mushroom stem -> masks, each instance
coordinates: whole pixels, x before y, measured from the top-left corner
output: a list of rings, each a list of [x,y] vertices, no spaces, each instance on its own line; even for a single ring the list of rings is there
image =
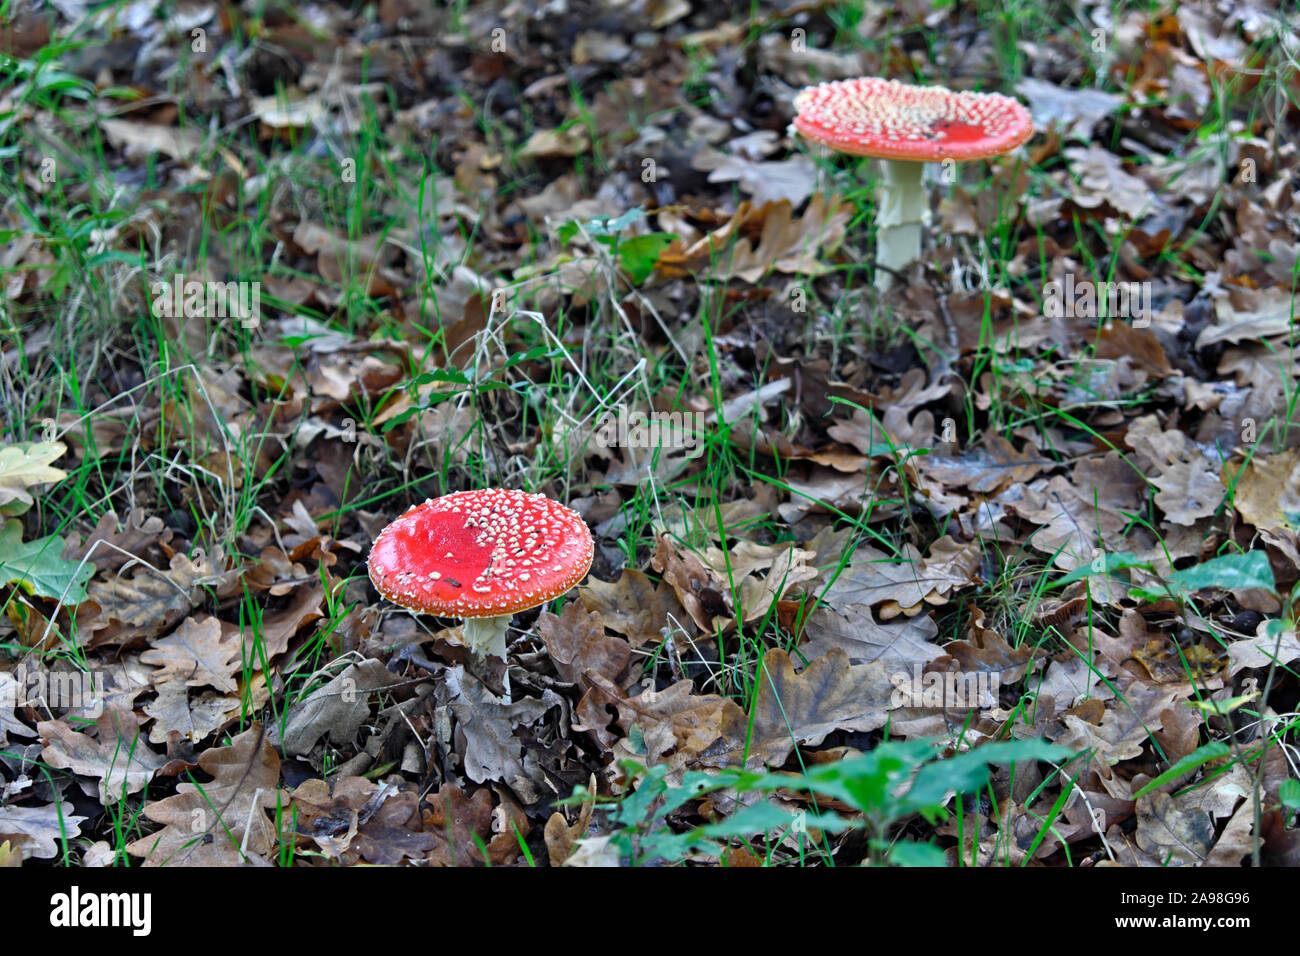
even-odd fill
[[[481,661],[490,656],[497,657],[505,663],[507,658],[506,637],[507,627],[513,616],[508,614],[493,617],[468,618],[463,621],[462,634],[473,655]],[[508,703],[511,695],[508,666],[502,677],[504,696],[500,699]]]
[[[503,616],[470,618],[464,621],[462,630],[466,642],[473,652],[480,657],[493,656],[506,660],[506,646],[505,637],[512,614]]]
[[[926,191],[922,184],[923,163],[903,160],[887,160],[882,160],[883,174],[878,191],[876,288],[885,292],[893,283],[893,276],[889,270],[900,270],[920,257],[922,226],[928,206]]]

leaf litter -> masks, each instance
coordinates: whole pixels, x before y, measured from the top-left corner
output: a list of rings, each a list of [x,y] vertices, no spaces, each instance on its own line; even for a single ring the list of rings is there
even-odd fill
[[[93,128],[119,185],[138,200],[146,162],[166,221],[148,206],[93,234],[101,267],[126,262],[147,235],[181,248],[261,212],[274,249],[212,241],[210,263],[154,263],[151,280],[254,278],[268,291],[260,318],[157,315],[159,332],[190,363],[174,373],[107,331],[78,395],[34,388],[0,450],[0,582],[8,591],[0,654],[0,866],[60,859],[157,865],[616,865],[628,859],[619,813],[661,789],[673,805],[642,838],[664,859],[707,865],[876,858],[858,834],[873,812],[832,795],[815,842],[787,828],[813,774],[927,741],[949,759],[1013,741],[1050,741],[1074,762],[996,764],[962,834],[939,815],[905,819],[942,861],[992,865],[1235,865],[1295,858],[1295,715],[1300,515],[1294,307],[1294,116],[1238,109],[1209,122],[1211,78],[1253,69],[1277,48],[1255,22],[1192,10],[1125,12],[1115,26],[1112,71],[1079,86],[1070,30],[1035,37],[1041,55],[1015,86],[1040,126],[1025,155],[927,183],[947,235],[886,299],[865,280],[873,209],[863,165],[815,153],[785,133],[795,91],[816,79],[888,70],[900,48],[831,49],[836,28],[823,10],[806,10],[811,46],[794,52],[782,31],[788,12],[762,4],[748,32],[676,0],[636,13],[602,3],[598,29],[565,32],[543,19],[519,37],[499,4],[470,4],[459,24],[445,12],[383,3],[372,26],[343,9],[318,14],[384,64],[388,101],[356,70],[320,61],[295,19],[271,15],[243,40],[211,20],[221,56],[180,84],[188,113],[251,120],[254,138],[227,142],[158,99],[93,119],[78,99],[23,101],[70,142]],[[594,573],[563,603],[515,617],[507,661],[481,667],[452,629],[381,604],[363,567],[375,533],[410,503],[491,478],[567,497],[597,533]],[[29,316],[23,361],[58,363],[55,304],[67,293],[54,236],[26,235],[4,252],[5,300]],[[634,427],[674,414],[682,442],[654,454],[601,439],[601,413],[618,405]],[[994,57],[977,17],[945,7],[922,23],[964,56]],[[77,51],[64,66],[75,83],[154,84],[130,64]],[[352,157],[362,102],[380,111],[386,156]],[[739,770],[784,775],[789,787],[698,791],[699,782]],[[912,12],[868,4],[860,31],[919,29]],[[103,282],[112,309],[146,314],[148,288]],[[418,59],[392,54],[388,38],[439,37]],[[106,41],[145,29],[93,17],[84,26]],[[913,50],[914,70],[940,83],[944,58]],[[470,41],[497,31],[516,40],[496,51]],[[125,808],[134,823],[121,835],[107,821]]]

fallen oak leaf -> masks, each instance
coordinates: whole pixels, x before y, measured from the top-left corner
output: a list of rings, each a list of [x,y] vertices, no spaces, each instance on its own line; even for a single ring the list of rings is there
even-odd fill
[[[289,708],[282,739],[277,728],[271,729],[270,736],[281,745],[286,754],[297,756],[309,753],[321,737],[327,734],[334,745],[341,746],[352,743],[362,724],[371,712],[372,694],[400,682],[400,678],[388,671],[383,662],[375,658],[352,664],[324,685]]]
[[[551,690],[544,691],[542,699],[526,698],[504,704],[475,677],[459,665],[446,669],[444,682],[436,691],[439,700],[449,708],[465,738],[463,761],[466,776],[477,784],[495,779],[506,784],[528,805],[535,803],[542,795],[523,760],[523,745],[514,728],[521,726],[529,726],[553,707],[561,704],[561,698]]]
[[[819,605],[807,619],[799,653],[808,659],[819,657],[835,647],[844,651],[851,663],[864,663],[879,660],[891,673],[898,671],[910,672],[915,663],[923,666],[945,653],[933,642],[939,630],[931,616],[904,617],[884,624],[878,624],[865,606],[849,605],[843,613]]]
[[[159,544],[165,544],[172,538],[172,531],[166,528],[162,519],[137,508],[130,510],[124,520],[111,510],[100,517],[95,526],[79,544],[70,537],[63,553],[64,559],[80,561],[93,555],[95,568],[101,573],[117,572],[125,563],[137,558],[143,559],[148,552]]]
[[[96,737],[75,731],[62,720],[41,721],[36,728],[45,745],[41,757],[51,767],[70,770],[77,775],[97,779],[96,789],[101,803],[107,807],[144,788],[166,762],[166,758],[150,749],[140,731],[140,722],[133,712],[106,707],[96,723]]]
[[[67,450],[65,445],[60,442],[42,442],[13,444],[0,447],[0,505],[5,505],[15,501],[28,505],[34,504],[34,498],[28,490],[33,485],[62,481],[68,475],[60,469],[51,467],[51,463],[61,457]]]
[[[547,611],[538,616],[536,627],[561,678],[569,683],[579,683],[586,671],[596,672],[616,682],[626,669],[631,656],[631,646],[623,639],[605,636],[602,617],[597,611],[583,612],[576,602],[569,602],[558,617]]]
[[[895,686],[880,661],[850,666],[847,655],[836,648],[812,662],[797,675],[787,652],[776,648],[765,653],[754,704],[748,716],[737,708],[723,712],[722,737],[700,753],[700,763],[711,766],[781,766],[797,745],[816,746],[835,730],[869,732],[886,724]]]
[[[822,275],[832,267],[826,261],[843,239],[853,214],[852,203],[831,203],[822,193],[815,193],[802,217],[795,219],[790,202],[782,200],[757,206],[745,200],[728,223],[684,248],[677,239],[659,256],[658,269],[668,276],[678,276],[694,272],[705,278],[721,280],[737,278],[756,285],[768,271],[807,276]],[[761,230],[758,241],[740,237],[740,232]]]
[[[1137,798],[1136,806],[1137,826],[1135,839],[1139,847],[1159,866],[1175,866],[1198,865],[1205,861],[1213,845],[1214,829],[1211,815],[1195,806],[1196,794],[1195,790],[1175,798],[1162,791],[1152,791]]]
[[[427,856],[430,866],[459,866],[470,865],[482,859],[477,844],[486,842],[491,833],[492,817],[491,794],[486,788],[477,789],[470,798],[458,787],[449,783],[427,798],[430,809],[424,813],[424,823],[428,832],[439,838]]]
[[[669,586],[657,586],[642,572],[635,569],[624,569],[617,582],[604,582],[592,576],[579,588],[578,594],[587,610],[600,613],[604,626],[626,637],[633,648],[663,641],[662,629],[686,622],[686,612]]]
[[[15,852],[37,859],[53,859],[59,855],[61,846],[79,834],[81,824],[89,818],[70,814],[68,805],[61,803],[52,803],[44,806],[21,806],[13,804],[0,805],[0,844],[12,844]]]
[[[548,852],[548,858],[551,866],[561,866],[570,857],[578,840],[586,834],[595,809],[595,797],[591,796],[583,801],[576,821],[570,826],[562,812],[557,811],[548,819],[544,829],[544,837]],[[594,772],[590,777],[587,790],[590,795],[596,793],[596,782]]]
[[[87,626],[96,631],[89,643],[91,647],[128,638],[148,638],[169,629],[191,612],[204,598],[202,586],[216,582],[208,558],[200,552],[192,559],[179,552],[171,556],[169,570],[162,571],[148,565],[135,568],[130,579],[118,574],[111,576],[107,582],[92,581],[87,589],[89,597],[100,609],[97,620]]]
[[[671,545],[667,532],[661,532],[657,537],[657,548],[651,560],[651,567],[663,576],[663,580],[671,586],[679,601],[704,634],[715,634],[715,627],[725,628],[735,624],[730,615],[729,596],[714,588],[711,576],[701,561],[694,554]]]
[[[176,795],[144,805],[144,817],[166,826],[127,845],[127,853],[144,859],[144,866],[180,865],[187,866],[235,865],[264,859],[276,844],[276,833],[265,811],[273,808],[283,799],[277,788],[280,777],[280,760],[259,724],[254,724],[249,730],[234,738],[229,745],[210,748],[197,758],[200,769],[214,778],[209,783],[186,782],[178,785]]]
[[[423,816],[418,804],[417,793],[402,791],[385,800],[365,823],[359,825],[352,847],[368,862],[378,865],[392,866],[400,863],[406,858],[421,858],[436,846],[438,841],[436,835],[423,831]]]
[[[234,693],[239,687],[232,676],[243,664],[243,637],[238,627],[210,616],[199,618],[187,618],[172,635],[155,642],[153,647],[141,654],[140,661],[145,664],[160,666],[153,678],[157,684],[176,679],[184,680],[188,687],[210,686],[227,693]]]
[[[1046,657],[1046,651],[1024,644],[1014,648],[999,634],[984,625],[985,612],[980,608],[974,608],[971,614],[969,637],[965,640],[951,642],[943,648],[944,654],[935,660],[929,669],[940,671],[985,672],[997,675],[997,684],[1009,686],[1024,677],[1038,660]]]
[[[242,700],[238,694],[220,695],[208,690],[191,701],[187,683],[179,678],[157,684],[157,698],[143,707],[145,714],[155,720],[149,734],[150,743],[166,743],[172,733],[178,733],[196,744],[227,723],[231,711],[240,709]]]

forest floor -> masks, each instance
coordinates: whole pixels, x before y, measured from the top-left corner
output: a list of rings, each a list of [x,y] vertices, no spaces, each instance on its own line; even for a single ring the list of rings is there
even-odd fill
[[[1300,573],[1300,347],[1294,313],[1300,262],[1300,18],[1260,4],[756,3],[741,12],[693,0],[320,4],[58,0],[47,7],[9,6],[0,34],[0,521],[0,864],[823,865],[1300,865],[1300,656],[1294,588]],[[512,619],[507,663],[471,656],[455,621],[408,612],[379,596],[366,574],[371,543],[390,521],[424,499],[487,486],[542,493],[578,511],[596,540],[590,576],[565,596]],[[921,259],[877,289],[878,163],[817,148],[789,128],[804,86],[861,75],[1007,94],[1028,107],[1036,133],[1008,156],[928,168],[930,215]]]

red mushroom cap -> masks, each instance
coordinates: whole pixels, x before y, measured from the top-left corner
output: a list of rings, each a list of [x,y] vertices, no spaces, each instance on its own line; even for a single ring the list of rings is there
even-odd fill
[[[876,78],[860,78],[820,84],[803,90],[796,98],[794,126],[804,137],[846,153],[880,158],[915,161],[968,160],[1001,155],[1024,143],[1034,132],[1030,113],[1016,100],[998,93],[955,92],[939,86],[922,87]]]
[[[578,513],[541,495],[509,490],[493,489],[453,493],[414,507],[386,527],[374,542],[368,561],[370,579],[383,596],[404,607],[436,615],[465,619],[506,615],[529,609],[564,594],[584,578],[593,560],[594,546],[590,531]]]

